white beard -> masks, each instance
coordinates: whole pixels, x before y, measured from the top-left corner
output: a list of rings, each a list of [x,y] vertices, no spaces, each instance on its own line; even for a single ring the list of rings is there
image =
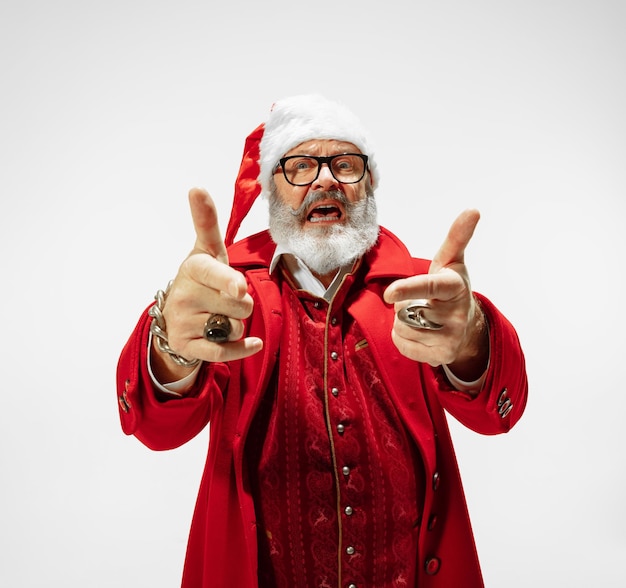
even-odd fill
[[[309,193],[298,210],[294,210],[283,202],[274,188],[270,198],[270,209],[269,230],[274,242],[299,258],[312,271],[320,275],[327,275],[354,261],[366,253],[377,242],[379,231],[376,202],[372,190],[368,187],[365,199],[352,203],[339,191]],[[329,199],[341,202],[346,214],[345,222],[326,226],[302,228],[306,218],[306,212],[314,202]]]

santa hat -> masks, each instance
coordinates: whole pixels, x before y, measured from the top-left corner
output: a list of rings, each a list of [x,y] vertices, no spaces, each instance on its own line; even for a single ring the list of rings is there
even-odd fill
[[[329,100],[319,95],[299,95],[277,101],[273,106],[266,121],[257,127],[246,139],[241,165],[235,185],[235,191],[231,215],[225,238],[226,246],[233,243],[238,228],[260,193],[265,197],[269,196],[271,187],[271,178],[280,158],[287,152],[303,142],[315,139],[334,139],[352,143],[363,153],[369,156],[368,163],[373,189],[378,185],[378,175],[370,138],[358,118],[343,104]]]

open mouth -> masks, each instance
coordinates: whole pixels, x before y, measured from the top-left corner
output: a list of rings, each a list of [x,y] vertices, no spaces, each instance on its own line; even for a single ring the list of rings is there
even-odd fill
[[[341,208],[334,204],[325,204],[314,207],[307,216],[307,221],[314,223],[325,222],[335,222],[341,220],[343,213]]]

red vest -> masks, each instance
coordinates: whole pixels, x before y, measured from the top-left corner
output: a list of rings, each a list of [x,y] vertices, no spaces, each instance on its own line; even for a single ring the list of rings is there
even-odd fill
[[[382,381],[359,325],[343,310],[346,296],[363,286],[349,274],[330,304],[305,292],[293,290],[287,280],[282,282],[283,322],[279,368],[262,401],[249,435],[246,450],[257,516],[261,586],[292,588],[296,586],[333,587],[351,585],[383,588],[414,586],[417,550],[417,537],[422,505],[424,478],[416,446],[410,439]]]

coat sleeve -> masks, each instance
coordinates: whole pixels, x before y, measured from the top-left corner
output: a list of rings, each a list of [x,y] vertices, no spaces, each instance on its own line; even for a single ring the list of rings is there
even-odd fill
[[[150,318],[146,309],[122,351],[118,362],[116,379],[119,410],[122,429],[128,435],[134,435],[149,448],[156,450],[166,450],[180,446],[196,436],[209,422],[221,407],[223,402],[223,391],[227,385],[229,374],[227,366],[219,363],[202,366],[193,390],[183,398],[164,399],[153,384],[148,369],[148,345]]]
[[[467,393],[456,390],[451,386],[440,368],[433,370],[437,384],[440,403],[449,413],[466,426],[481,434],[496,434],[508,432],[523,414],[527,402],[528,386],[524,355],[516,331],[510,323],[486,297],[475,293],[488,322],[490,342],[490,362],[483,388],[477,396],[472,398]]]

